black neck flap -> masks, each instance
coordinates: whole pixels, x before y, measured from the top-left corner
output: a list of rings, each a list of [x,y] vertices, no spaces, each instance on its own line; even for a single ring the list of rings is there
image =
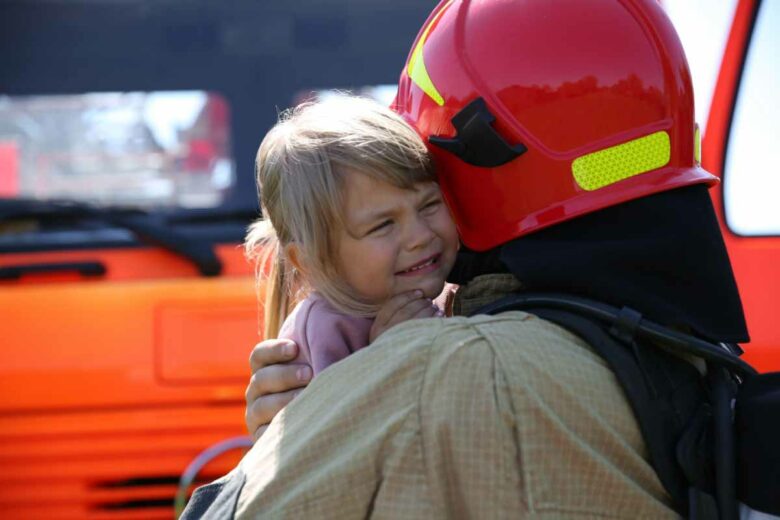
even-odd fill
[[[485,253],[476,253],[463,248],[449,280],[462,284],[480,274],[511,271],[527,290],[566,293],[583,296],[619,307],[627,306],[637,310],[652,320],[666,326],[688,329],[703,337],[716,342],[745,342],[749,340],[740,299],[729,260],[706,186],[695,185],[653,195],[601,210],[516,239]]]

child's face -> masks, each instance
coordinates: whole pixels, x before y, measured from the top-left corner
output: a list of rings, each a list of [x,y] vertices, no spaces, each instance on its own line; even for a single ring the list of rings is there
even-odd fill
[[[344,214],[346,227],[339,232],[338,253],[338,268],[351,288],[372,303],[380,304],[392,296],[419,288],[427,298],[434,298],[442,291],[445,280],[454,263],[459,242],[455,225],[436,183],[421,183],[413,190],[405,190],[356,172],[349,172],[346,177]]]

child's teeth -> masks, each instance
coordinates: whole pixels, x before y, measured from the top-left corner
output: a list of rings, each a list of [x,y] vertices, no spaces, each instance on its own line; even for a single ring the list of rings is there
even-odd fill
[[[432,259],[427,262],[426,263],[416,267],[411,268],[409,271],[413,271],[421,269],[428,266],[432,264],[434,259]]]

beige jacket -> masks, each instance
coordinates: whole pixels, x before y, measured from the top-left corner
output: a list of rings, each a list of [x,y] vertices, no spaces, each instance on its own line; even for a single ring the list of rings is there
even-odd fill
[[[500,315],[417,320],[403,323],[380,337],[375,343],[325,370],[276,420],[239,465],[247,478],[236,509],[238,518],[477,518],[675,518],[658,478],[650,467],[638,427],[612,373],[582,340],[555,325],[519,311]],[[455,307],[461,313],[502,296],[503,290],[517,288],[514,279],[493,275],[476,280],[457,293]]]

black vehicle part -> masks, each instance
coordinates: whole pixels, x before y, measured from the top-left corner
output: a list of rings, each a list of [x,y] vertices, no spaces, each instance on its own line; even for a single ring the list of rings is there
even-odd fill
[[[86,277],[93,276],[102,276],[107,272],[104,263],[96,262],[73,262],[25,264],[0,267],[0,280],[16,280],[26,275],[37,274],[60,273],[74,272]]]
[[[41,221],[47,221],[68,219],[73,220],[96,220],[129,230],[142,241],[160,246],[192,262],[203,276],[216,276],[221,272],[222,266],[213,249],[212,244],[190,239],[166,223],[160,215],[154,216],[137,209],[106,208],[68,201],[43,201],[27,199],[8,199],[0,201],[0,222],[17,219],[29,219]]]

